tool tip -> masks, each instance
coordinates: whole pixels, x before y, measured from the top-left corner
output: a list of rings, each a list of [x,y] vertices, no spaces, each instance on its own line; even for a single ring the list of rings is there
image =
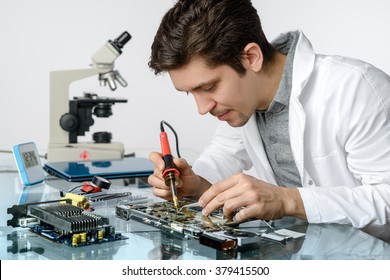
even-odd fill
[[[179,207],[178,198],[175,196],[173,196],[173,202],[174,206],[178,212]]]

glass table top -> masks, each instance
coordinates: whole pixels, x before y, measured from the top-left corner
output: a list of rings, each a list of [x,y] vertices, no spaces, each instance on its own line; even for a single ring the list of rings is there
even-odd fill
[[[13,215],[7,214],[7,209],[14,205],[60,199],[60,191],[67,191],[79,183],[72,183],[53,177],[48,177],[45,182],[34,186],[24,187],[20,182],[18,175],[12,161],[3,161],[0,165],[0,181],[2,192],[0,206],[0,260],[29,260],[33,259],[78,260],[147,260],[170,259],[184,260],[235,259],[255,260],[262,259],[268,260],[337,259],[390,259],[390,244],[347,225],[329,224],[308,224],[302,221],[291,218],[282,219],[272,222],[275,229],[283,228],[306,234],[304,237],[289,240],[285,242],[279,242],[263,238],[258,242],[235,250],[223,251],[201,244],[197,238],[183,238],[168,232],[162,232],[157,228],[132,220],[126,221],[115,216],[115,205],[104,205],[95,209],[96,213],[109,218],[111,225],[127,239],[107,243],[76,247],[72,247],[64,244],[54,243],[32,232],[28,228],[14,227],[7,226],[7,220],[11,219]],[[112,180],[111,192],[127,192],[156,201],[151,192],[151,187],[147,185],[145,178],[135,178],[130,181],[122,180]],[[268,227],[263,221],[252,221],[240,225],[240,229],[260,234]]]

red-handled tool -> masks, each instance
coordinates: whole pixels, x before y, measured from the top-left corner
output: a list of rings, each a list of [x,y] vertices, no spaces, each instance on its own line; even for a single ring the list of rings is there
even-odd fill
[[[180,173],[177,168],[173,161],[173,157],[171,153],[168,137],[161,123],[160,144],[161,142],[162,155],[165,165],[162,176],[165,180],[165,184],[171,189],[174,206],[178,211],[178,203],[177,190],[176,188],[180,181],[179,177]]]

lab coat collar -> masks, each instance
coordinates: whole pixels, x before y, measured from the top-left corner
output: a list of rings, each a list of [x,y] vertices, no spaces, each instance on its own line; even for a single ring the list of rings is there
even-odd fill
[[[294,76],[293,74],[292,92],[298,99],[301,92],[309,78],[312,72],[314,67],[315,57],[312,45],[308,39],[305,35],[301,30],[296,30],[287,33],[283,33],[276,37],[270,44],[277,46],[283,46],[288,41],[291,36],[298,37],[298,40],[296,48],[294,57],[293,70]]]
[[[289,121],[289,129],[291,148],[293,152],[293,157],[301,177],[302,186],[306,186],[308,181],[312,181],[305,168],[304,157],[304,136],[306,120],[306,115],[304,108],[300,99],[304,88],[306,85],[313,71],[315,63],[315,54],[311,44],[302,31],[298,31],[300,35],[298,41],[293,66],[293,75],[292,88],[290,100]]]
[[[290,100],[289,113],[289,131],[291,147],[293,153],[293,157],[301,177],[302,186],[304,186],[309,176],[304,167],[304,135],[306,116],[304,109],[300,100],[301,94],[311,75],[315,64],[315,56],[314,51],[310,42],[303,32],[299,30],[295,31],[291,31],[299,35],[294,57],[293,68],[293,76]],[[280,38],[284,37],[289,38],[282,34],[274,41],[280,41]]]

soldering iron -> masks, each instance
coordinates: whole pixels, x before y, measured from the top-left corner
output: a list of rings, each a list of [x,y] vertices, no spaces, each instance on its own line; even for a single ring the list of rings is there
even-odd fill
[[[173,157],[171,152],[169,143],[168,136],[164,129],[164,124],[170,128],[174,134],[176,138],[176,148],[179,159],[180,155],[178,145],[178,138],[176,133],[174,129],[165,121],[161,121],[160,126],[161,131],[160,134],[160,140],[162,152],[162,157],[164,161],[165,165],[162,176],[165,181],[165,184],[171,189],[174,206],[178,211],[179,204],[178,206],[177,188],[176,188],[180,181],[179,177],[180,173],[173,161]]]

